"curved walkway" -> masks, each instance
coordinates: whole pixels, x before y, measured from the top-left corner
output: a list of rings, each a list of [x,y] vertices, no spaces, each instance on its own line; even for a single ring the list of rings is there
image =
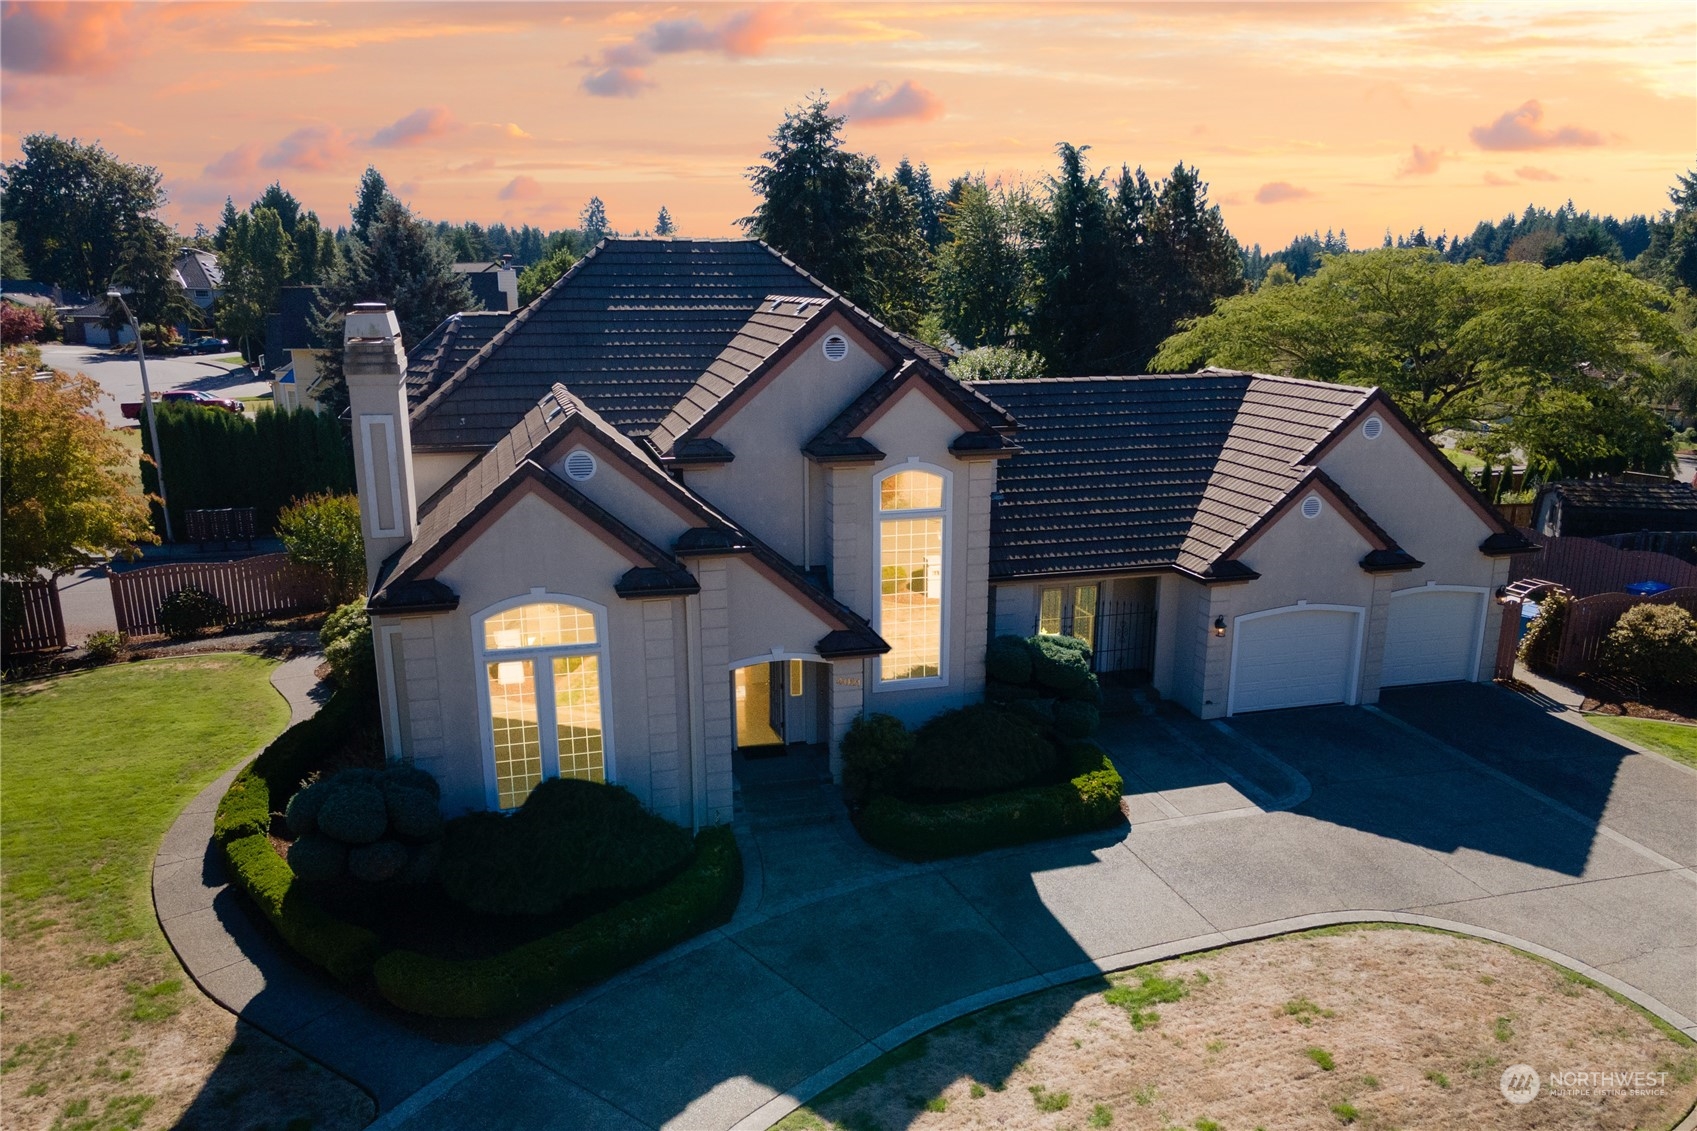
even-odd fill
[[[480,1049],[438,1045],[343,1000],[284,1032],[256,1023],[364,1084],[383,1054],[397,1067],[379,1094],[382,1129],[447,1129],[498,1121],[507,1128],[766,1128],[809,1097],[914,1035],[984,1005],[1091,974],[1305,927],[1369,919],[1421,923],[1499,940],[1575,969],[1697,1035],[1697,827],[1697,773],[1570,725],[1560,712],[1490,687],[1461,686],[1388,692],[1378,709],[1316,708],[1207,723],[1169,715],[1121,720],[1102,737],[1128,774],[1128,800],[1152,805],[1127,829],[922,866],[897,862],[859,842],[817,765],[757,766],[743,776],[738,823],[749,879],[733,921],[527,1021]],[[225,999],[245,1015],[270,995]],[[388,1040],[381,1023],[412,1043],[372,1049]]]

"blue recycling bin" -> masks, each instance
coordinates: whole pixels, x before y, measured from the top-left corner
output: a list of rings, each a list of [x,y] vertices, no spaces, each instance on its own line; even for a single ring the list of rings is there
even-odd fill
[[[1626,592],[1634,596],[1643,597],[1654,597],[1673,588],[1668,584],[1653,580],[1647,580],[1627,584],[1623,587]]]

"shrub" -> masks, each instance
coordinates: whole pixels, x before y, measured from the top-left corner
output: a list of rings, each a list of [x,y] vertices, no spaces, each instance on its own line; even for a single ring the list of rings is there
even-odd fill
[[[1017,636],[1006,635],[995,638],[986,650],[986,670],[988,679],[1007,685],[1022,685],[1030,683],[1032,678],[1032,652],[1025,639]]]
[[[96,664],[108,664],[117,659],[127,647],[126,635],[115,631],[103,630],[92,634],[85,640],[84,647],[89,659]]]
[[[1065,752],[1074,776],[1067,782],[1008,791],[944,804],[921,804],[887,795],[876,797],[859,819],[860,830],[869,842],[906,858],[923,860],[964,854],[1112,826],[1124,820],[1120,805],[1124,782],[1104,752],[1092,743],[1075,743]]]
[[[43,315],[33,307],[3,301],[0,305],[0,343],[11,345],[33,341],[41,334],[45,323]]]
[[[552,913],[574,896],[635,891],[653,884],[682,865],[692,849],[689,833],[646,810],[638,799],[623,787],[571,778],[555,778],[540,784],[512,816],[477,812],[447,823],[440,874],[447,895],[470,910],[499,915],[540,915]]]
[[[846,797],[853,802],[864,802],[872,793],[887,791],[898,783],[902,770],[914,747],[914,737],[899,719],[882,713],[855,718],[841,744],[843,786]]]
[[[322,779],[301,788],[289,801],[285,810],[286,824],[291,835],[298,838],[316,829],[318,813],[333,788],[328,780]]]
[[[444,828],[438,803],[439,789],[431,775],[405,764],[379,770],[357,767],[344,770],[305,786],[290,799],[284,817],[298,843],[313,839],[315,846],[308,849],[307,871],[295,870],[304,879],[329,882],[345,874],[368,883],[383,882],[409,867],[415,872],[424,868],[408,845],[439,840]],[[336,858],[315,844],[320,838],[339,846],[345,855]],[[362,853],[364,847],[388,842],[395,848]],[[332,861],[345,861],[346,871],[331,867]],[[296,863],[291,849],[290,864]]]
[[[393,839],[383,839],[348,850],[347,865],[348,873],[355,879],[365,883],[378,884],[394,878],[408,863],[410,854],[406,846]]]
[[[380,786],[387,814],[388,827],[393,834],[408,841],[422,842],[439,839],[443,835],[444,825],[437,797],[425,790],[411,788],[387,779]]]
[[[292,949],[346,984],[361,980],[368,975],[380,949],[376,933],[334,918],[312,901],[289,866],[279,857],[264,834],[235,837],[223,844],[232,879],[254,902]]]
[[[161,603],[158,620],[164,633],[172,639],[190,639],[206,629],[223,625],[230,620],[230,611],[223,601],[211,593],[194,586],[187,586],[169,593]]]
[[[328,614],[319,633],[320,646],[339,686],[363,691],[375,688],[375,667],[373,639],[368,611],[361,600],[340,605]]]
[[[1090,680],[1090,649],[1081,642],[1068,636],[1039,635],[1028,639],[1032,655],[1033,681],[1041,687],[1063,694],[1078,689]]]
[[[380,840],[389,826],[384,794],[373,780],[344,780],[331,779],[329,793],[319,808],[316,823],[322,833],[347,845],[362,845]]]
[[[1542,674],[1555,674],[1559,658],[1560,645],[1571,599],[1566,592],[1555,590],[1539,600],[1539,611],[1519,645],[1518,658],[1532,671]]]
[[[1100,713],[1098,707],[1091,703],[1078,700],[1064,700],[1056,703],[1054,711],[1054,724],[1057,735],[1066,740],[1084,740],[1095,734],[1100,725]]]
[[[394,1005],[411,1012],[435,1017],[492,1018],[544,1006],[729,919],[741,890],[741,859],[729,828],[706,829],[695,840],[694,857],[688,867],[664,885],[567,928],[497,956],[471,960],[437,958],[409,951],[392,951],[377,961],[373,970],[379,992]]]
[[[914,749],[908,761],[906,779],[912,788],[936,791],[982,792],[1018,786],[1050,771],[1055,767],[1055,748],[1036,721],[1025,714],[985,702],[946,712],[925,723],[915,735]]]
[[[358,597],[365,587],[365,560],[357,497],[325,492],[294,501],[277,516],[277,532],[291,560],[322,572],[325,578],[326,596],[331,603],[340,604]]]
[[[1599,658],[1605,670],[1651,688],[1671,688],[1697,685],[1697,622],[1687,610],[1675,605],[1639,604],[1627,610],[1611,630],[1601,645]]]
[[[340,878],[345,872],[348,861],[348,850],[344,844],[318,831],[306,831],[289,846],[287,864],[297,877],[308,881],[328,882]]]

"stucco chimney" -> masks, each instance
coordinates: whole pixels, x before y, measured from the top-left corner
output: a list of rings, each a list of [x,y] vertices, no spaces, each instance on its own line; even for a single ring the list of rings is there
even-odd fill
[[[365,547],[368,590],[384,560],[413,539],[417,521],[417,503],[405,382],[406,360],[397,319],[385,303],[359,303],[345,317],[343,368],[349,395],[357,485]]]

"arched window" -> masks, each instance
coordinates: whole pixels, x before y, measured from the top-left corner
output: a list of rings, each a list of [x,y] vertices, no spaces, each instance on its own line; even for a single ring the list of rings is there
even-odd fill
[[[498,809],[517,808],[542,779],[559,775],[605,781],[607,748],[602,708],[601,651],[596,610],[556,600],[538,600],[493,612],[483,618],[479,650],[493,764],[493,800]]]
[[[879,682],[884,684],[942,679],[944,588],[946,574],[945,525],[947,514],[947,479],[940,473],[910,467],[889,472],[877,481],[879,595],[877,629],[892,649],[879,660]]]

